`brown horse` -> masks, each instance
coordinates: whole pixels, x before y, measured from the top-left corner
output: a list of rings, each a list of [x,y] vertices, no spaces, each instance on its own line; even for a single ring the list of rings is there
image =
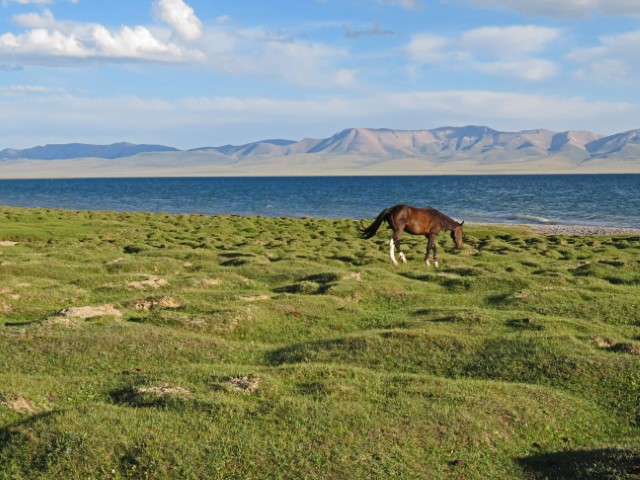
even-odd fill
[[[397,248],[402,262],[406,262],[405,256],[401,249],[399,239],[403,231],[416,235],[425,235],[428,239],[426,254],[424,260],[426,265],[430,265],[429,256],[430,251],[433,251],[434,267],[438,267],[436,252],[435,238],[441,230],[450,230],[452,238],[457,249],[463,248],[463,236],[462,227],[465,222],[458,222],[431,207],[417,208],[400,204],[383,210],[369,227],[359,229],[359,238],[368,239],[373,237],[383,222],[387,222],[393,231],[393,235],[390,241],[390,255],[392,263],[396,266],[398,265],[394,255],[394,249]]]

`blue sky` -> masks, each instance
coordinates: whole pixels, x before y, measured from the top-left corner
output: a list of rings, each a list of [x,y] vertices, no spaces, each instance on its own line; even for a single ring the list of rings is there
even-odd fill
[[[48,143],[111,143],[121,141],[164,144],[184,148],[238,144],[269,138],[325,137],[347,127],[418,129],[475,124],[508,131],[542,128],[558,131],[585,130],[606,134],[640,128],[640,0],[631,0],[187,0],[0,0],[0,148],[23,148]]]

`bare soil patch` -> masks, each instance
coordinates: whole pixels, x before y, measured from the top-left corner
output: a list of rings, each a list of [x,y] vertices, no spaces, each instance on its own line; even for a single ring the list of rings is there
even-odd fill
[[[268,300],[271,298],[269,295],[251,295],[249,296],[242,296],[238,298],[241,300],[247,302],[263,301]]]
[[[114,307],[113,305],[104,305],[100,306],[94,306],[72,307],[66,308],[59,312],[59,316],[67,318],[74,318],[87,319],[102,316],[114,316],[118,318],[122,318],[122,312]]]
[[[233,377],[229,378],[229,382],[232,386],[234,390],[243,392],[252,393],[256,391],[260,385],[261,379],[252,375],[243,375],[245,376]]]
[[[141,300],[132,303],[130,307],[138,311],[148,311],[158,309],[176,309],[181,307],[181,303],[173,297],[169,296],[161,296],[157,297],[147,297]]]
[[[149,287],[150,288],[160,288],[169,285],[169,282],[165,279],[160,277],[154,276],[149,276],[146,280],[128,282],[128,286],[133,288],[142,289]]]
[[[201,279],[196,282],[197,286],[208,287],[213,287],[221,285],[224,282],[220,279],[213,278],[211,279]]]
[[[6,396],[0,395],[0,405],[18,413],[25,414],[33,414],[38,412],[38,409],[26,398],[22,396],[12,395],[8,395]]]
[[[350,272],[342,277],[343,280],[352,280],[361,281],[362,279],[362,274],[359,272]]]
[[[185,388],[177,386],[171,386],[167,384],[163,384],[165,385],[142,387],[137,388],[134,390],[134,394],[139,395],[151,394],[159,397],[164,396],[172,395],[187,396],[191,394],[189,390]]]

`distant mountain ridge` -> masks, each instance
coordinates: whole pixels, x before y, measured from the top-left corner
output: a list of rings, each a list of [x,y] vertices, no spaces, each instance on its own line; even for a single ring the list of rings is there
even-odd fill
[[[483,163],[498,163],[515,159],[531,159],[557,156],[576,162],[599,158],[613,158],[631,160],[640,158],[640,129],[605,136],[586,131],[574,131],[556,132],[544,129],[527,130],[516,132],[502,132],[483,126],[466,126],[462,127],[443,127],[427,130],[407,130],[356,128],[345,129],[327,138],[321,139],[306,138],[299,141],[280,139],[263,140],[238,146],[230,145],[198,148],[187,151],[214,154],[237,159],[313,154],[330,155],[357,155],[374,158],[385,159],[420,157],[440,161],[469,159]],[[176,148],[160,145],[138,145],[124,142],[110,145],[96,145],[75,143],[38,146],[27,149],[5,149],[0,152],[0,159],[60,160],[91,157],[105,159],[114,159],[146,154],[183,151]]]
[[[157,152],[179,151],[175,148],[159,145],[141,145],[123,142],[107,145],[98,145],[77,143],[63,144],[52,144],[25,149],[20,150],[16,149],[5,149],[0,152],[0,159],[21,159],[54,160],[68,159],[90,157],[110,159],[128,157],[142,153]]]

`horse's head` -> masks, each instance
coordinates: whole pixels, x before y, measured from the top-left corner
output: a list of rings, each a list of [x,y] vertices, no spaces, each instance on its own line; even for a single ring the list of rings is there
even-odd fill
[[[455,244],[456,248],[461,249],[463,245],[463,234],[462,227],[464,223],[464,221],[460,222],[456,222],[456,226],[451,230],[451,237],[453,240]]]

